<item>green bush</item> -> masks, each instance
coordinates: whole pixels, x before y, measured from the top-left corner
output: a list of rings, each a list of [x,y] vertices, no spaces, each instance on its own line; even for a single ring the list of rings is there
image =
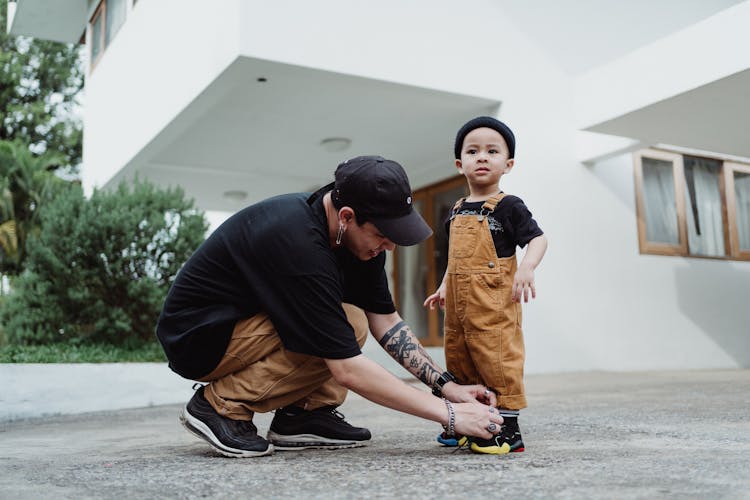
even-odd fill
[[[147,182],[137,180],[130,185],[122,182],[114,192],[98,190],[87,200],[78,186],[71,188],[40,209],[40,234],[28,240],[27,269],[14,281],[11,294],[7,296],[0,316],[6,341],[12,344],[40,345],[55,342],[72,345],[106,344],[136,349],[144,344],[154,342],[154,327],[167,291],[179,268],[203,240],[207,227],[203,213],[196,210],[192,201],[186,201],[182,189],[160,189]]]

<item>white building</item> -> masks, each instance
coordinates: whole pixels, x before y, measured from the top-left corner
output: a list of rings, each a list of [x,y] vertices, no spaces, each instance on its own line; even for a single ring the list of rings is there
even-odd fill
[[[179,184],[207,211],[233,211],[272,194],[313,189],[329,181],[338,162],[359,154],[381,154],[405,165],[426,218],[436,227],[464,185],[453,166],[452,143],[458,126],[479,114],[495,115],[510,125],[517,135],[516,167],[501,183],[505,191],[522,196],[549,238],[550,248],[537,273],[538,298],[524,309],[528,372],[723,368],[750,367],[750,135],[750,0],[387,0],[373,1],[329,0],[213,0],[19,0],[9,5],[9,32],[68,42],[85,40],[90,56],[85,90],[84,181],[87,186],[110,186],[137,173],[165,185]],[[394,290],[407,321],[432,345],[440,345],[440,318],[423,313],[421,303],[441,271],[434,237],[419,248],[400,253],[393,268]]]

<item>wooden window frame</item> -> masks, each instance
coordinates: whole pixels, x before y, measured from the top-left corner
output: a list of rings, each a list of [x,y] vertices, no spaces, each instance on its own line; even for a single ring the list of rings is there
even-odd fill
[[[414,191],[412,195],[415,204],[420,203],[422,208],[421,214],[427,224],[434,229],[444,221],[434,221],[434,197],[443,192],[461,186],[465,186],[466,182],[464,176],[455,176]],[[437,308],[433,310],[427,309],[427,330],[426,335],[420,336],[421,332],[414,332],[424,347],[435,347],[443,345],[443,338],[440,334],[441,327]],[[427,271],[427,291],[435,290],[442,278],[435,266],[435,238],[431,237],[425,241],[422,258],[426,260],[428,266]],[[394,283],[399,283],[399,271],[398,252],[393,252],[393,269]],[[395,286],[393,296],[397,309],[399,308],[398,286]]]
[[[89,49],[89,58],[91,62],[89,72],[92,71],[104,54],[106,47],[105,40],[106,42],[106,6],[107,0],[101,0],[90,19],[88,25],[88,37],[91,41]],[[95,59],[94,60],[92,52],[93,48],[93,26],[96,20],[101,19],[102,25],[99,35],[100,38],[99,43],[100,49]]]
[[[641,150],[634,155],[634,166],[638,232],[640,253],[645,254],[670,255],[688,255],[687,230],[684,191],[684,167],[682,155],[674,153],[654,150]],[[674,245],[665,243],[650,242],[647,238],[647,232],[645,202],[643,183],[643,157],[657,160],[666,161],[672,163],[678,231],[678,243]]]
[[[716,260],[750,260],[750,251],[740,250],[736,215],[736,203],[734,193],[734,171],[750,173],[750,165],[707,155],[694,155],[656,149],[644,149],[633,154],[638,237],[640,254],[679,256]],[[724,256],[711,256],[691,254],[688,244],[687,227],[687,203],[685,197],[684,155],[721,160],[721,168],[719,172],[719,189],[722,206],[723,229],[725,252]],[[673,245],[648,241],[646,227],[646,215],[643,182],[643,158],[665,161],[672,163],[678,230],[678,244]]]
[[[728,232],[729,243],[727,247],[731,249],[731,257],[738,260],[750,260],[750,250],[741,250],[739,242],[739,233],[737,225],[737,208],[735,195],[734,176],[735,171],[750,174],[750,165],[743,164],[731,161],[725,161],[723,170],[724,174],[724,183],[723,185],[727,202],[726,203],[726,218],[728,226]]]
[[[100,32],[100,51],[94,60],[92,56],[93,41],[90,46],[89,51],[89,58],[91,62],[89,70],[89,74],[93,70],[100,60],[108,47],[112,43],[112,39],[107,44],[107,34],[111,27],[107,25],[107,16],[108,0],[100,0],[89,21],[87,28],[88,38],[93,37],[93,25],[96,20],[101,19],[102,24],[102,28]],[[126,10],[125,17],[118,27],[118,31],[125,22],[128,15],[128,11],[135,5],[135,1],[130,2],[126,2],[124,6]]]

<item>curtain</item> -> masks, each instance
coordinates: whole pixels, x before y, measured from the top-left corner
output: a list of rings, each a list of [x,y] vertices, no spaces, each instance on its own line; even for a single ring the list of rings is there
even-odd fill
[[[725,256],[723,216],[719,182],[719,176],[721,164],[718,160],[685,156],[684,161],[685,178],[686,182],[685,195],[687,203],[686,211],[687,221],[688,244],[690,253],[694,255],[715,256]]]
[[[750,174],[734,171],[734,183],[736,207],[736,220],[738,232],[739,248],[744,251],[750,251]]]
[[[644,157],[642,161],[644,203],[647,240],[654,243],[679,244],[675,196],[673,162]]]
[[[427,291],[426,286],[427,274],[426,263],[423,256],[425,251],[425,242],[416,245],[397,248],[398,256],[398,286],[399,308],[400,314],[409,325],[417,337],[426,337],[428,333],[428,312],[422,305],[428,293],[432,293],[434,290]],[[414,209],[423,214],[422,203],[415,200]]]

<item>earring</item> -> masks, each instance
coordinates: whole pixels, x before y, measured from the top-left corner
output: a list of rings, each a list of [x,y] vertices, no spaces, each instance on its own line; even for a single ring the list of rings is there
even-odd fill
[[[340,246],[342,239],[342,237],[345,231],[346,231],[346,227],[342,224],[340,223],[338,230],[336,239],[335,243]]]

